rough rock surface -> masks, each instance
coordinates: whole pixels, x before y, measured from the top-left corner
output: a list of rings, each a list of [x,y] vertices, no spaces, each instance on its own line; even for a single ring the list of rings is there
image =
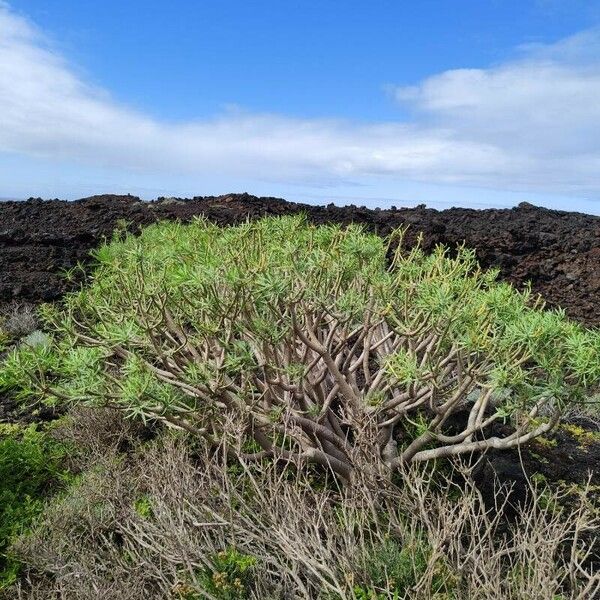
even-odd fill
[[[359,207],[314,206],[292,203],[276,198],[259,198],[245,194],[214,197],[196,197],[192,199],[163,199],[153,202],[144,202],[133,196],[96,196],[73,202],[33,199],[23,202],[0,202],[0,302],[5,303],[12,300],[36,302],[56,299],[69,288],[63,273],[78,262],[87,260],[89,251],[111,233],[120,221],[125,220],[131,229],[162,219],[188,219],[201,214],[220,224],[229,224],[264,215],[280,215],[305,211],[314,222],[360,222],[370,230],[383,234],[400,225],[409,225],[408,243],[414,243],[419,232],[423,232],[423,244],[427,249],[440,242],[452,246],[463,242],[477,249],[478,257],[484,267],[495,266],[501,270],[501,277],[519,286],[531,280],[534,291],[541,293],[550,306],[561,306],[573,317],[591,325],[600,325],[600,217],[545,209],[523,204],[513,209],[474,210],[454,208],[442,211],[422,207],[385,210],[371,210]]]

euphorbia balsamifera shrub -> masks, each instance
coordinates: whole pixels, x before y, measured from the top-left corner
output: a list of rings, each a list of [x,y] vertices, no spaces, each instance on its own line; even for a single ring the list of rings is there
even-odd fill
[[[600,379],[600,334],[568,321],[561,311],[546,311],[528,291],[519,292],[478,267],[473,251],[461,247],[452,255],[440,246],[429,256],[419,249],[404,250],[401,230],[386,239],[365,233],[359,226],[312,226],[302,217],[269,218],[223,229],[200,219],[189,224],[161,223],[149,227],[139,235],[117,239],[96,251],[97,268],[87,287],[67,297],[61,309],[45,309],[53,341],[28,348],[24,346],[8,359],[2,375],[5,387],[19,384],[23,395],[41,394],[49,400],[94,403],[119,407],[133,417],[160,421],[227,447],[228,451],[249,460],[267,457],[320,463],[346,478],[375,466],[391,472],[408,462],[428,460],[496,448],[512,448],[552,429],[566,403],[583,398],[586,390]]]

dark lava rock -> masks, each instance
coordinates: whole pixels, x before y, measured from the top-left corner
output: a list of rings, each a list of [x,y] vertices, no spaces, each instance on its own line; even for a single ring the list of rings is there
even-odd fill
[[[594,500],[600,500],[600,433],[595,425],[588,429],[572,423],[564,423],[549,437],[541,437],[518,449],[499,451],[492,451],[483,456],[474,471],[474,480],[487,506],[494,509],[503,493],[508,494],[507,514],[514,514],[517,506],[526,503],[530,495],[531,487],[536,483],[550,483],[555,489],[557,485],[574,494],[589,482]],[[568,493],[564,501],[569,502]],[[505,489],[500,491],[499,484]]]
[[[131,231],[161,219],[189,220],[200,214],[219,224],[226,225],[265,215],[281,215],[305,212],[313,222],[362,223],[369,230],[384,235],[400,225],[410,225],[406,241],[409,246],[415,243],[418,233],[422,231],[425,250],[441,243],[454,247],[463,242],[477,249],[477,255],[483,267],[499,267],[502,278],[521,288],[529,280],[535,292],[541,293],[550,306],[562,306],[571,317],[590,325],[600,325],[600,311],[596,309],[600,301],[600,217],[545,209],[522,203],[517,208],[480,210],[457,208],[439,211],[425,207],[369,210],[363,207],[314,206],[289,202],[275,198],[260,198],[245,194],[231,194],[217,197],[167,198],[147,203],[134,196],[103,195],[86,198],[73,202],[33,199],[25,202],[0,202],[0,303],[12,300],[45,301],[59,298],[71,286],[61,274],[79,262],[87,262],[91,249],[110,236],[120,221],[126,221]]]

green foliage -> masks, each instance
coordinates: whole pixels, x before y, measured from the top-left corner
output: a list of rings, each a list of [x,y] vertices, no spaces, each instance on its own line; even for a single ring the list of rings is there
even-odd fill
[[[562,430],[578,441],[579,446],[583,448],[592,444],[600,442],[600,432],[586,429],[573,423],[565,423],[560,426]]]
[[[17,399],[27,399],[35,396],[39,389],[38,381],[51,375],[57,368],[60,362],[59,353],[47,346],[31,346],[24,344],[18,348],[14,348],[8,355],[0,366],[0,389],[12,390]]]
[[[473,251],[462,248],[451,258],[443,247],[438,247],[432,255],[426,255],[418,248],[397,260],[395,272],[396,296],[402,300],[404,310],[391,312],[399,326],[411,330],[411,324],[417,321],[415,311],[423,311],[429,320],[439,323],[436,329],[444,328],[447,344],[454,344],[468,351],[487,354],[494,360],[490,366],[490,380],[498,389],[511,388],[520,400],[531,402],[545,394],[565,400],[566,389],[571,394],[579,394],[586,386],[600,379],[600,332],[587,330],[567,319],[562,311],[543,311],[532,297],[530,291],[518,292],[508,284],[495,281],[496,272],[483,272],[478,268]],[[390,358],[390,372],[398,364],[400,382],[417,376],[416,367],[404,356]]]
[[[409,384],[418,381],[421,375],[422,375],[416,357],[405,349],[400,349],[390,356],[386,362],[385,367],[389,374],[395,378],[399,384]]]
[[[235,548],[231,547],[211,557],[212,567],[204,569],[197,574],[197,584],[182,584],[177,591],[180,600],[198,600],[205,597],[205,591],[218,600],[244,600],[250,597],[253,578],[253,571],[257,562],[255,557],[240,552]]]
[[[393,539],[388,539],[379,546],[373,549],[373,553],[367,559],[367,572],[373,586],[381,589],[396,588],[403,593],[416,583],[427,567],[428,551],[422,544],[415,544],[408,546],[402,546]]]
[[[354,586],[353,591],[356,600],[387,600],[390,598],[390,594],[388,592],[382,593],[378,593],[377,591],[361,586]],[[400,597],[397,592],[393,592],[392,596],[393,600],[398,600]]]
[[[46,498],[68,480],[68,476],[62,466],[67,450],[65,446],[55,441],[45,432],[40,430],[34,424],[27,427],[16,425],[0,424],[0,588],[12,583],[18,572],[19,563],[7,554],[11,540],[24,533],[42,511]]]
[[[389,538],[372,548],[372,552],[366,558],[366,578],[370,583],[355,586],[354,592],[359,600],[380,600],[392,598],[405,598],[424,575],[426,571],[430,560],[431,550],[420,536],[415,536],[408,544],[402,545],[396,540]],[[454,582],[447,568],[440,564],[433,575],[431,586],[432,594],[451,594]]]
[[[135,500],[134,505],[134,509],[137,514],[143,519],[151,519],[154,514],[151,499],[147,495],[143,495]]]

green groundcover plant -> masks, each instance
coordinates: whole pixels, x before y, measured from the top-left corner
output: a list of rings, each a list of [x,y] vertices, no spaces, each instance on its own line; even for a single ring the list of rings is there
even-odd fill
[[[569,321],[561,311],[549,311],[528,291],[520,292],[497,280],[497,272],[480,270],[473,251],[462,247],[453,253],[440,246],[431,254],[403,248],[401,230],[384,240],[356,226],[313,226],[303,217],[266,218],[223,229],[199,218],[190,224],[162,223],[148,227],[138,236],[118,237],[95,252],[97,267],[85,288],[66,297],[60,308],[46,307],[42,314],[48,334],[18,348],[8,357],[0,375],[0,386],[23,399],[42,398],[47,402],[79,402],[117,407],[132,417],[159,421],[205,439],[248,461],[270,457],[286,461],[319,463],[347,479],[375,470],[391,473],[407,464],[498,448],[513,448],[553,428],[566,404],[578,401],[600,380],[600,334]]]
[[[47,497],[65,481],[66,474],[62,464],[67,451],[66,447],[53,439],[34,425],[24,426],[13,424],[0,424],[0,589],[14,581],[19,569],[19,562],[13,558],[8,550],[11,542],[27,530],[38,516],[42,513]]]

